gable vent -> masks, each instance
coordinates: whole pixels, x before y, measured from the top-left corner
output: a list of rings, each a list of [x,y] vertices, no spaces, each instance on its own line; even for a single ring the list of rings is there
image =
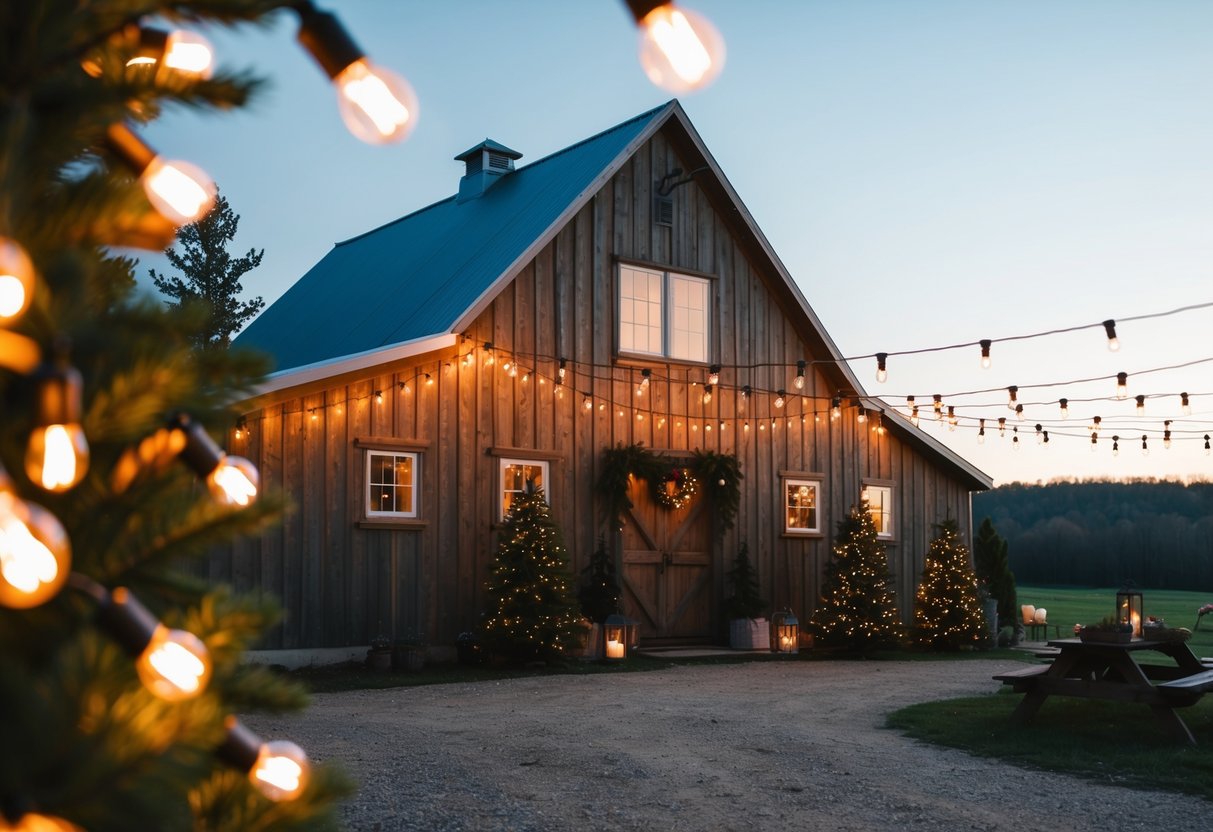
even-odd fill
[[[673,200],[671,196],[654,195],[653,218],[653,222],[658,225],[667,226],[672,227],[674,213]]]

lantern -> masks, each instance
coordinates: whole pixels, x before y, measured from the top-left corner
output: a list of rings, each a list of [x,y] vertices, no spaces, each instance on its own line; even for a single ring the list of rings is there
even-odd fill
[[[1117,621],[1122,624],[1131,624],[1133,637],[1139,639],[1142,635],[1142,624],[1144,620],[1143,611],[1143,597],[1141,592],[1126,588],[1118,592],[1116,596]]]
[[[793,655],[798,653],[799,647],[799,621],[789,608],[773,613],[771,621],[772,625],[771,651],[775,653],[785,655]]]
[[[622,661],[626,658],[629,645],[627,619],[617,614],[612,614],[606,618],[602,626],[603,640],[603,650],[602,654],[605,661],[610,662]]]

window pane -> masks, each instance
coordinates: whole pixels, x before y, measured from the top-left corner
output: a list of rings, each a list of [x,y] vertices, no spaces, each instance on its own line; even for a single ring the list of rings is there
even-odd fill
[[[785,496],[787,520],[786,531],[803,531],[814,532],[819,531],[817,510],[818,484],[814,482],[790,480],[785,483]]]
[[[416,496],[418,467],[416,454],[399,454],[376,452],[368,453],[366,503],[368,515],[416,516]]]
[[[687,360],[704,361],[708,355],[707,307],[708,299],[708,280],[677,275],[670,275],[671,293],[674,298],[670,317],[672,332],[670,357]]]

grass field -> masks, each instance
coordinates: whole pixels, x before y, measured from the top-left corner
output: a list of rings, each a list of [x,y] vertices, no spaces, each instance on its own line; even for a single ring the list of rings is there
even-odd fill
[[[1059,624],[1063,637],[1072,635],[1073,624],[1090,624],[1114,613],[1117,588],[1089,588],[1018,586],[1018,603],[1046,608],[1049,624]],[[1213,656],[1213,615],[1207,616],[1203,621],[1199,630],[1194,629],[1197,619],[1196,610],[1204,604],[1213,602],[1213,594],[1162,590],[1142,590],[1144,614],[1163,618],[1169,627],[1184,627],[1194,631],[1189,644],[1197,656]]]

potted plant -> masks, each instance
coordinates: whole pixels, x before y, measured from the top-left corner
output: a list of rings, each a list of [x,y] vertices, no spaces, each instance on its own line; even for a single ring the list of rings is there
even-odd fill
[[[735,559],[733,569],[727,574],[733,589],[733,595],[726,601],[725,610],[730,620],[730,647],[734,649],[759,650],[769,650],[769,630],[764,614],[768,603],[759,594],[757,576],[748,556],[748,544],[742,543]]]
[[[617,612],[621,590],[617,580],[614,559],[607,550],[605,539],[600,536],[597,548],[592,555],[589,563],[583,571],[584,580],[578,594],[581,611],[589,623],[584,658],[595,659],[601,658],[601,628],[607,617]]]
[[[1083,626],[1079,632],[1080,639],[1085,642],[1100,643],[1127,643],[1132,640],[1133,632],[1133,627],[1131,623],[1118,621],[1115,617],[1107,616],[1097,623]]]
[[[386,671],[392,668],[392,642],[385,634],[380,634],[372,638],[366,660],[368,668],[379,671]]]
[[[392,644],[391,665],[393,669],[411,672],[418,672],[424,668],[426,653],[426,645],[423,636],[410,634],[398,639]]]

